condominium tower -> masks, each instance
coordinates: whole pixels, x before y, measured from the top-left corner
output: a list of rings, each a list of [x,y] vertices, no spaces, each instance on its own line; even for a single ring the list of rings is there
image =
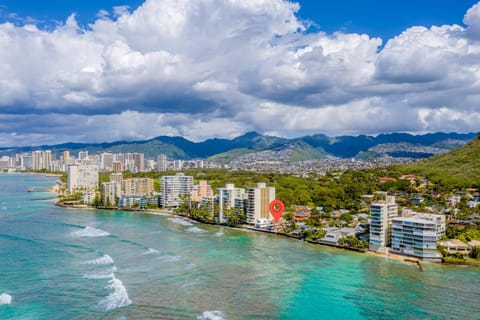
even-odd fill
[[[161,180],[161,190],[160,205],[163,207],[177,207],[183,203],[184,199],[190,198],[189,197],[193,187],[193,176],[186,176],[182,173],[178,173],[173,176],[162,176],[160,180]]]
[[[398,205],[396,204],[394,196],[386,196],[385,201],[381,201],[373,202],[370,206],[370,217],[371,221],[370,226],[370,235],[369,250],[386,253],[388,252],[387,246],[390,246],[391,241],[392,219],[398,216]]]
[[[270,202],[275,199],[275,187],[267,187],[265,183],[257,183],[257,187],[248,189],[247,197],[247,223],[251,224],[255,224],[257,220],[259,220],[263,218],[269,220],[273,220],[272,216],[269,209]]]

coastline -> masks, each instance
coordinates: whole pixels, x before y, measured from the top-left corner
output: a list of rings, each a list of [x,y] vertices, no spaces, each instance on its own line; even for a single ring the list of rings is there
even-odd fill
[[[137,212],[147,214],[174,217],[179,217],[197,223],[215,225],[245,231],[253,231],[267,233],[272,235],[285,237],[300,241],[304,241],[314,245],[333,248],[346,251],[361,253],[373,257],[388,259],[400,262],[416,264],[420,272],[423,271],[422,264],[428,264],[447,265],[480,267],[480,262],[471,262],[465,261],[459,262],[439,261],[440,262],[427,261],[414,257],[390,253],[383,253],[370,251],[367,249],[352,248],[338,245],[318,242],[318,241],[302,239],[286,233],[266,230],[247,225],[233,226],[215,223],[208,223],[185,216],[173,213],[172,210],[166,209],[159,209],[113,208],[94,207],[87,205],[67,205],[60,203],[59,184],[57,179],[57,183],[47,191],[56,194],[54,201],[56,206],[62,207],[68,209],[79,209],[91,211],[102,210],[118,211]],[[50,174],[43,174],[41,175],[52,177],[60,177],[60,175]]]
[[[439,265],[448,264],[450,263],[422,261],[418,258],[389,253],[389,254],[380,253],[359,249],[324,243],[320,243],[316,241],[300,239],[292,235],[281,232],[277,232],[261,229],[246,225],[235,226],[213,223],[207,223],[185,216],[173,213],[171,210],[165,209],[144,209],[124,208],[120,209],[116,208],[99,208],[86,205],[66,205],[62,204],[57,201],[54,205],[69,209],[80,209],[92,211],[101,210],[114,211],[137,212],[145,214],[158,215],[168,217],[176,217],[191,221],[192,222],[208,225],[215,225],[243,231],[252,231],[266,233],[271,235],[284,237],[299,241],[304,241],[311,244],[323,247],[327,247],[345,251],[354,252],[361,254],[366,254],[371,257],[383,258],[405,263],[416,264],[421,271],[421,264],[431,263]],[[475,264],[467,264],[473,266],[480,266]]]

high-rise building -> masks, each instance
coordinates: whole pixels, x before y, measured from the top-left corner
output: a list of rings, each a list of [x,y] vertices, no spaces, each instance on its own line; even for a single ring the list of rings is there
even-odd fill
[[[115,172],[123,172],[123,166],[122,162],[118,161],[113,161],[112,166],[112,171]]]
[[[257,183],[257,187],[248,189],[247,198],[247,223],[254,224],[261,219],[274,220],[269,210],[270,202],[275,199],[275,187],[267,187],[265,183]]]
[[[80,151],[78,154],[78,160],[84,160],[89,158],[88,153],[88,151]]]
[[[386,196],[385,201],[381,201],[373,202],[370,206],[370,233],[369,250],[380,252],[387,253],[391,242],[392,222],[393,218],[398,217],[398,205],[396,204],[394,196]]]
[[[35,170],[41,170],[43,167],[42,155],[42,151],[38,150],[34,151],[32,151],[32,169]]]
[[[127,179],[123,181],[123,191],[125,194],[134,195],[148,195],[154,192],[154,180],[149,178],[130,178],[132,179]]]
[[[144,166],[144,154],[142,153],[134,153],[132,154],[133,158],[133,163],[136,167],[139,172],[141,172],[145,171]]]
[[[52,168],[50,168],[54,159],[53,158],[51,150],[47,150],[43,152],[42,153],[43,162],[42,165],[42,169],[50,170]]]
[[[160,173],[161,172],[167,171],[167,158],[165,154],[159,154],[157,158],[157,169]]]
[[[31,155],[25,154],[27,155],[22,155],[20,158],[20,167],[24,169],[32,169],[33,167],[32,158],[33,160],[32,155]]]
[[[120,173],[111,173],[109,176],[109,181],[112,182],[116,182],[120,184],[124,183],[123,182],[123,175],[120,171]]]
[[[67,189],[70,194],[72,193],[86,191],[95,191],[98,187],[98,166],[92,165],[82,165],[70,164],[67,169]]]
[[[173,176],[161,176],[161,190],[160,205],[163,207],[177,207],[182,204],[185,199],[189,198],[193,185],[193,176],[186,176],[182,173],[178,173]]]
[[[64,150],[62,156],[63,154],[63,160],[65,163],[69,161],[70,159],[70,152],[68,150]]]
[[[217,189],[219,209],[219,221],[223,223],[224,217],[224,210],[237,207],[241,204],[243,205],[243,201],[245,198],[245,188],[235,188],[234,184],[226,184],[225,188],[219,188]]]
[[[113,162],[113,154],[111,153],[102,153],[100,156],[100,169],[108,171],[112,170]]]
[[[101,184],[102,204],[105,206],[112,206],[116,205],[116,203],[117,199],[121,197],[122,193],[121,188],[121,183],[115,182],[105,182]]]
[[[179,171],[177,170],[182,170],[183,166],[183,160],[174,160],[173,162],[173,166],[174,170]]]
[[[199,203],[205,198],[212,198],[214,195],[213,191],[210,185],[204,180],[200,180],[198,185],[193,185],[190,198],[192,202],[193,201]]]
[[[437,242],[441,237],[445,235],[445,216],[443,215],[412,212],[408,210],[402,213],[402,217],[395,217],[392,221],[392,237],[391,252],[412,256],[428,260],[438,260],[443,257],[437,250]]]

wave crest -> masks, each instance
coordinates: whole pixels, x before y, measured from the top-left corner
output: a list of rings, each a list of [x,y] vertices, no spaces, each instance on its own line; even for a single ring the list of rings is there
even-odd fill
[[[80,230],[72,232],[71,235],[71,236],[76,237],[99,237],[108,236],[111,234],[103,230],[87,226],[87,227],[84,228]]]

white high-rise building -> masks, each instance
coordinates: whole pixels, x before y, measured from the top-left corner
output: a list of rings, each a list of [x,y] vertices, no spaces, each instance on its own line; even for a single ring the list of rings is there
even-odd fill
[[[67,189],[69,193],[73,193],[83,191],[95,191],[98,187],[98,177],[99,179],[98,170],[98,166],[94,165],[78,165],[69,165],[67,169]]]
[[[80,151],[78,154],[78,160],[84,160],[89,158],[88,153],[88,151]]]
[[[160,173],[161,172],[167,171],[167,158],[165,154],[159,154],[157,158],[157,169]]]
[[[123,174],[120,172],[116,173],[111,173],[109,176],[109,181],[112,182],[116,182],[122,184],[123,182]]]
[[[186,176],[182,173],[178,173],[173,176],[162,176],[160,180],[161,180],[161,190],[160,205],[163,207],[177,207],[183,203],[184,199],[189,197],[193,187],[193,176]]]
[[[116,204],[117,199],[121,197],[122,193],[121,187],[121,183],[115,182],[105,182],[101,184],[102,198],[102,204],[105,206],[111,205],[115,206]]]
[[[391,242],[392,222],[393,218],[398,217],[398,205],[396,204],[394,196],[386,196],[386,200],[384,201],[373,202],[370,206],[370,233],[369,250],[380,252],[387,253]]]
[[[54,159],[53,158],[51,150],[47,150],[43,152],[42,153],[43,162],[42,165],[42,169],[50,170],[51,168],[52,163]]]
[[[43,167],[42,155],[42,151],[38,150],[34,151],[32,151],[32,169],[35,170],[41,170]]]
[[[217,189],[219,208],[219,221],[223,223],[224,217],[224,210],[227,209],[234,208],[236,200],[245,200],[245,188],[235,188],[234,184],[226,184],[225,188],[219,188]]]
[[[22,155],[20,158],[20,167],[24,169],[31,169],[33,168],[32,159],[33,159],[31,155]]]
[[[262,219],[273,220],[273,216],[271,215],[269,207],[271,201],[275,200],[275,187],[267,187],[265,183],[257,183],[257,188],[249,188],[247,196],[248,197],[247,204],[247,223],[251,224],[255,224],[258,220]]]
[[[409,210],[404,210],[401,217],[397,217],[392,220],[392,237],[391,252],[408,255],[428,260],[439,260],[443,257],[437,250],[437,242],[441,237],[445,235],[445,216],[443,215],[412,212]]]
[[[111,171],[113,166],[113,154],[111,153],[102,153],[100,156],[100,169],[108,171]]]

